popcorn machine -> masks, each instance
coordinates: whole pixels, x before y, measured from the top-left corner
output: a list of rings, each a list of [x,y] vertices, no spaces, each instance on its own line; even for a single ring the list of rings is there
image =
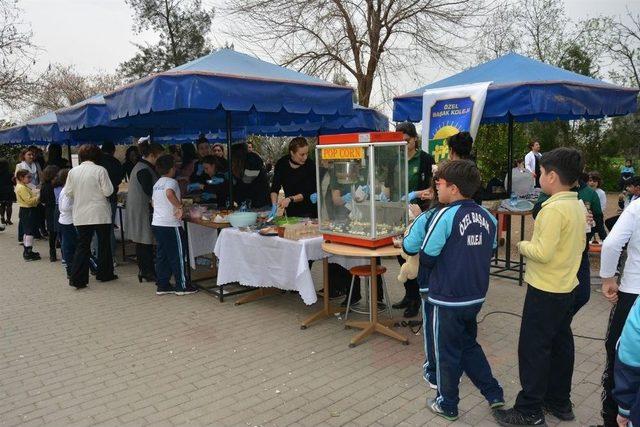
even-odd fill
[[[408,190],[407,175],[407,148],[401,132],[371,132],[320,136],[316,151],[316,165],[318,200],[318,218],[321,232],[327,241],[371,248],[375,248],[392,244],[392,237],[404,232],[408,221],[408,212],[406,199]]]

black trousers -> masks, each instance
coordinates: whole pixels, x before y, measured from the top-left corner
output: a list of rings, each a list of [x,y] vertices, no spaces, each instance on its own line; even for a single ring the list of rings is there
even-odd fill
[[[405,292],[405,298],[409,300],[416,301],[420,300],[419,286],[417,279],[411,279],[407,280],[404,284]],[[397,257],[399,263],[401,266],[407,262],[401,255]]]
[[[75,286],[84,286],[88,284],[89,274],[89,261],[91,254],[91,242],[93,234],[96,233],[98,240],[98,256],[96,278],[98,280],[108,280],[114,277],[110,240],[111,224],[97,224],[95,225],[84,225],[76,227],[78,232],[76,249],[73,260],[70,281],[70,285]]]
[[[153,245],[146,244],[140,243],[136,243],[136,252],[137,264],[139,269],[139,273],[143,276],[148,277],[155,277],[154,253],[153,249]]]
[[[638,295],[622,292],[618,292],[618,301],[612,308],[610,314],[605,343],[606,357],[606,363],[604,372],[602,378],[603,391],[602,392],[602,408],[601,413],[605,427],[618,427],[616,420],[618,412],[618,406],[612,396],[612,391],[614,387],[614,364],[616,356],[616,346],[629,313]]]
[[[574,344],[571,326],[574,308],[575,290],[565,294],[545,292],[528,285],[524,304],[518,348],[519,372],[522,389],[518,395],[514,407],[524,414],[537,416],[542,414],[543,403],[563,409],[571,406],[570,395],[574,361]]]
[[[620,216],[621,215],[616,215],[605,220],[604,222],[606,226],[606,227],[609,231],[610,232],[619,218]]]

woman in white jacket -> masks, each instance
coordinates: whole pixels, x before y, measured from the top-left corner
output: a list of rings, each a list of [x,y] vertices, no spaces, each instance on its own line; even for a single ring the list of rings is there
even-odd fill
[[[108,198],[114,191],[106,169],[97,165],[101,150],[95,145],[86,144],[81,146],[78,153],[80,164],[69,172],[65,188],[66,195],[73,198],[73,223],[78,231],[77,245],[73,260],[69,285],[79,289],[87,287],[89,275],[90,245],[93,234],[96,233],[98,238],[98,261],[96,279],[103,282],[118,279],[114,273],[110,241],[111,223],[111,207]]]

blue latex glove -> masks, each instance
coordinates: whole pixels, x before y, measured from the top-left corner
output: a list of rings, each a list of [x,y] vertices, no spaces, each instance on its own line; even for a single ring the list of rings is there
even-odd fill
[[[277,208],[278,208],[277,204],[273,204],[272,207],[269,217],[275,218],[277,214]]]
[[[224,179],[220,177],[215,177],[207,181],[207,184],[212,185],[218,185],[223,183],[224,181]]]
[[[352,201],[352,197],[351,193],[347,193],[341,197],[342,201],[346,204]]]
[[[413,191],[409,193],[407,197],[404,196],[400,199],[403,201],[410,201],[415,199],[419,197],[419,196],[418,192],[414,191]]]
[[[204,193],[201,194],[201,199],[206,201],[211,200],[215,197],[214,196],[213,194],[204,192]]]
[[[370,195],[370,187],[367,185],[365,185],[361,187],[362,191],[368,196]]]
[[[316,204],[318,199],[318,197],[317,193],[314,193],[310,195],[310,201],[314,204]]]
[[[387,197],[385,193],[380,193],[379,198],[380,201],[383,202],[388,202],[390,201],[388,197]]]
[[[197,183],[192,183],[187,185],[187,192],[191,192],[200,190],[201,188],[201,184]]]

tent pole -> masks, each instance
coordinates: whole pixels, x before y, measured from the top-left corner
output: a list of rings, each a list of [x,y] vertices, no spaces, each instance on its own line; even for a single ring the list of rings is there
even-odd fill
[[[507,174],[508,178],[507,191],[507,197],[511,197],[512,187],[512,180],[513,158],[513,133],[514,123],[512,114],[508,112],[508,170]]]
[[[234,199],[233,190],[233,184],[232,161],[232,153],[231,149],[232,135],[232,119],[230,111],[226,111],[226,132],[227,154],[227,160],[229,167],[229,203],[231,208],[233,208]]]
[[[70,169],[71,168],[73,164],[72,161],[71,142],[70,140],[67,140],[67,152],[69,164]]]

